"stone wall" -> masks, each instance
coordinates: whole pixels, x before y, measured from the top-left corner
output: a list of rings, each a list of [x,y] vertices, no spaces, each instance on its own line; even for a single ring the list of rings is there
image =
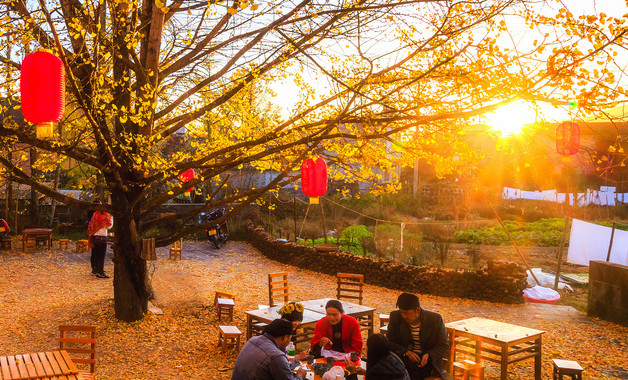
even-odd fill
[[[602,261],[591,261],[589,269],[589,284],[588,315],[598,317],[602,319],[618,323],[624,326],[628,326],[628,266],[621,265]]]
[[[290,242],[279,242],[260,227],[255,227],[250,221],[247,225],[247,240],[266,257],[279,262],[318,272],[334,275],[339,272],[363,274],[366,283],[383,287],[422,294],[464,298],[506,303],[523,303],[522,291],[525,289],[527,276],[524,268],[515,263],[503,261],[492,261],[482,268],[473,271],[408,265],[392,261],[373,259],[342,252],[320,252],[313,248],[303,246]]]

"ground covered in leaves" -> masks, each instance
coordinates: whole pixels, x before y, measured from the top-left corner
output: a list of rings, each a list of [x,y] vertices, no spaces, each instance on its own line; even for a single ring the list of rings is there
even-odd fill
[[[267,303],[267,273],[288,270],[292,299],[297,300],[333,297],[335,290],[335,277],[284,265],[267,259],[245,243],[231,242],[222,250],[213,250],[204,242],[184,243],[183,261],[168,261],[166,249],[158,249],[158,260],[150,263],[152,283],[156,296],[154,303],[164,311],[163,315],[148,314],[143,320],[133,323],[120,322],[114,318],[112,279],[100,279],[90,276],[89,254],[40,249],[30,253],[0,251],[0,356],[54,349],[57,345],[58,324],[85,324],[98,326],[98,350],[97,379],[229,379],[237,353],[232,350],[224,354],[216,347],[218,322],[212,305],[214,289],[237,293],[234,323],[245,333],[246,311]],[[543,379],[551,379],[551,358],[575,359],[584,367],[586,379],[628,378],[628,328],[586,316],[569,307],[537,304],[511,305],[420,295],[423,308],[440,312],[446,322],[477,316],[503,321],[546,331],[543,340]],[[376,313],[388,313],[392,310],[399,291],[366,285],[364,304],[377,308]],[[532,359],[509,366],[509,379],[533,379]],[[486,379],[498,378],[498,368],[489,363]],[[113,272],[109,256],[105,270]]]

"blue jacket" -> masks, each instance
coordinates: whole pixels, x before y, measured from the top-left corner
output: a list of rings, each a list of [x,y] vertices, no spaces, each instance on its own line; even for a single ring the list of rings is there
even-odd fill
[[[262,335],[253,337],[248,340],[240,352],[236,361],[232,375],[231,380],[302,380],[302,378],[291,372],[285,352],[279,349],[274,339],[267,333]]]

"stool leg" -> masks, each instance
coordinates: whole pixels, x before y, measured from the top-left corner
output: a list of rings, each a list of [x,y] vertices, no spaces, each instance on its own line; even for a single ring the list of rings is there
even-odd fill
[[[239,353],[240,347],[240,335],[239,335],[233,339],[237,340],[236,341],[236,351],[238,351]]]

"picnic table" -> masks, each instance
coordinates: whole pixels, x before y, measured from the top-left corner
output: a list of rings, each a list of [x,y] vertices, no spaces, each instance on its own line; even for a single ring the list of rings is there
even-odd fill
[[[534,358],[534,364],[535,380],[541,380],[541,369],[542,337],[543,331],[478,317],[447,323],[446,327],[449,333],[453,356],[450,362],[450,374],[453,369],[453,364],[457,352],[464,352],[474,354],[476,363],[480,363],[482,359],[500,364],[501,379],[506,380],[508,377],[507,368],[509,364],[527,359]],[[471,348],[471,351],[463,349],[464,347]],[[450,337],[454,337],[453,342]]]
[[[28,379],[51,380],[78,380],[78,369],[72,361],[65,350],[54,351],[26,354],[6,356],[0,357],[0,380],[24,380]]]
[[[297,343],[310,341],[313,334],[314,327],[319,320],[326,316],[325,305],[331,298],[324,298],[300,302],[304,307],[303,320],[297,329],[297,333],[295,339]],[[358,319],[360,325],[366,327],[371,335],[374,330],[374,313],[375,309],[367,306],[361,305],[343,300],[341,301],[346,315],[348,315]],[[278,312],[281,306],[272,307],[253,310],[244,312],[247,316],[247,339],[251,338],[255,331],[254,324],[261,322],[266,324],[270,323],[275,319],[281,318]]]
[[[22,230],[22,237],[23,251],[25,251],[27,246],[27,240],[33,240],[36,242],[41,241],[45,241],[49,249],[52,248],[52,229],[46,228],[27,228]]]

